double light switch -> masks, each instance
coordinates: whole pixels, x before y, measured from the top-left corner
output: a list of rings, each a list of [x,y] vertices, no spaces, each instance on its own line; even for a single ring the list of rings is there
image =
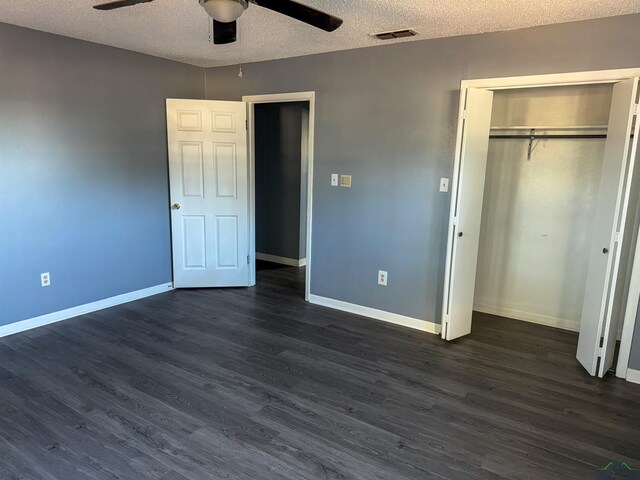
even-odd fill
[[[331,177],[331,186],[337,186],[346,187],[348,188],[352,186],[352,176],[350,175],[346,175],[332,174]]]

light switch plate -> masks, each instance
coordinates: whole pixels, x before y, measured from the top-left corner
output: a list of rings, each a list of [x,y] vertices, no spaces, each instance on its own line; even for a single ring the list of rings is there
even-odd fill
[[[340,186],[343,187],[351,187],[352,185],[352,176],[350,175],[341,175],[340,180]]]
[[[448,192],[449,188],[449,178],[441,178],[440,181],[440,192]]]
[[[339,180],[339,175],[337,174],[332,174],[331,177],[331,186],[338,186]]]

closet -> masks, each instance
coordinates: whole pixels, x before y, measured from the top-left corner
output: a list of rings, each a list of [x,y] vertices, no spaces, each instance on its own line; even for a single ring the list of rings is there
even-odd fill
[[[611,83],[590,85],[504,90],[494,92],[480,231],[473,310],[579,332],[583,305],[597,199],[602,169],[613,87]]]
[[[255,152],[255,191],[256,259],[275,264],[301,267],[306,264],[308,145],[309,115],[309,102],[278,102],[255,104],[254,110]]]
[[[617,375],[624,375],[624,358],[628,356],[632,317],[626,313],[636,287],[631,281],[639,221],[640,167],[636,169],[640,134],[640,70],[619,70],[462,81],[442,304],[442,337],[449,341],[470,334],[474,310],[579,332],[576,358],[591,375],[603,376],[613,366],[617,340],[624,331]]]

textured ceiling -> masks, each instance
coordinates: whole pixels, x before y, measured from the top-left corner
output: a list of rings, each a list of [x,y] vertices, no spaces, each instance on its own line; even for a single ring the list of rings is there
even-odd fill
[[[345,18],[344,25],[334,33],[326,33],[254,5],[250,6],[239,21],[239,42],[231,45],[215,46],[209,43],[208,16],[195,0],[162,0],[109,12],[99,12],[90,7],[105,0],[0,0],[0,21],[30,28],[82,39],[206,67],[243,63],[384,44],[368,35],[373,32],[412,28],[420,33],[419,37],[391,42],[407,41],[495,31],[640,12],[640,0],[304,0],[307,4]]]

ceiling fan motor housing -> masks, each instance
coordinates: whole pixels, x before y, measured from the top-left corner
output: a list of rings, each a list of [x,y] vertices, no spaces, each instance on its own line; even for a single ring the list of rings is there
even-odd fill
[[[219,22],[226,23],[230,23],[237,20],[248,6],[247,0],[198,0],[200,4],[212,18]]]

